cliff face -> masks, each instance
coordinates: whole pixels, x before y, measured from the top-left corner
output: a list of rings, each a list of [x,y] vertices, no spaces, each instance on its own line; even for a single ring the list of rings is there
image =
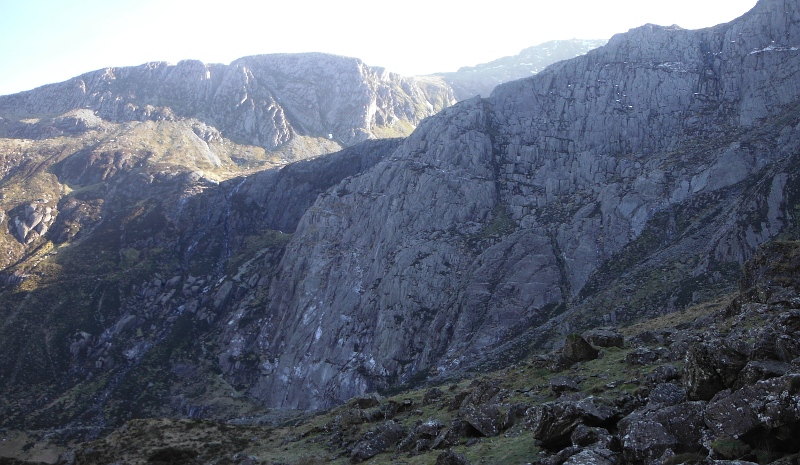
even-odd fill
[[[90,108],[101,118],[115,122],[195,118],[220,131],[222,135],[241,143],[256,145],[272,151],[300,135],[331,139],[346,147],[369,138],[408,134],[419,121],[454,102],[452,91],[444,82],[435,78],[406,78],[378,68],[369,67],[358,59],[312,53],[251,56],[239,59],[229,65],[205,64],[195,60],[182,61],[175,65],[159,62],[148,63],[137,67],[109,68],[85,74],[61,83],[48,85],[26,92],[0,97],[0,114],[7,118],[22,118],[45,115],[58,115],[77,108]]]
[[[327,191],[306,214],[288,245],[271,290],[268,314],[253,342],[263,356],[258,383],[250,392],[271,406],[309,408],[329,405],[366,391],[458,368],[486,351],[501,347],[528,327],[559,331],[594,318],[631,318],[631,313],[667,311],[684,290],[654,288],[649,291],[654,300],[665,299],[657,308],[630,308],[646,304],[632,296],[621,297],[615,308],[597,309],[598,296],[624,281],[626,270],[599,277],[600,265],[616,257],[629,257],[632,267],[650,263],[639,284],[659,281],[652,267],[679,264],[681,271],[706,284],[723,281],[727,264],[740,264],[758,245],[773,238],[790,225],[797,179],[796,158],[800,144],[798,113],[800,54],[800,10],[794,1],[767,0],[733,23],[697,31],[647,25],[612,38],[607,46],[551,67],[534,77],[500,86],[489,99],[465,101],[424,122],[389,159]],[[681,249],[686,256],[666,255]],[[545,325],[554,313],[562,315]]]

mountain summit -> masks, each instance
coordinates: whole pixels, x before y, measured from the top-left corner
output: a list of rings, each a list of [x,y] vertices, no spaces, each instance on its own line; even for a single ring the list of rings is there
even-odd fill
[[[408,134],[418,122],[455,102],[452,92],[443,81],[432,78],[406,78],[379,68],[367,66],[359,59],[316,53],[263,55],[240,58],[229,65],[207,64],[194,60],[186,60],[173,65],[163,62],[147,63],[138,67],[108,68],[85,74],[61,83],[48,85],[29,91],[0,98],[0,114],[13,118],[61,114],[77,108],[89,108],[105,120],[116,122],[188,118],[195,118],[219,130],[224,136],[243,143],[275,149],[293,140],[298,135],[331,139],[346,147],[369,138]]]

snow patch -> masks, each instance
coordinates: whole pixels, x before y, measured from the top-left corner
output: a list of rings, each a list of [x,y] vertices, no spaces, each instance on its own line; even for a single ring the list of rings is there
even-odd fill
[[[754,50],[749,54],[752,55],[767,52],[777,52],[796,51],[800,50],[800,48],[793,46],[789,47],[777,46],[773,44],[761,49]]]

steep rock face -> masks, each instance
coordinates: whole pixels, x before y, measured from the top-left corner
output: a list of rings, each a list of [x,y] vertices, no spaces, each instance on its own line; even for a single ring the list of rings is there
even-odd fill
[[[309,408],[326,406],[362,392],[456,368],[480,352],[497,347],[525,329],[542,325],[551,314],[568,304],[579,308],[578,296],[600,265],[637,240],[660,212],[724,190],[731,195],[719,204],[733,213],[724,221],[728,227],[710,238],[688,231],[685,236],[706,243],[692,251],[698,256],[697,274],[713,271],[717,263],[741,262],[758,246],[788,226],[787,199],[795,171],[789,170],[800,145],[797,109],[800,81],[792,77],[800,70],[800,9],[793,1],[766,0],[736,22],[696,32],[648,25],[614,37],[607,46],[550,68],[536,76],[499,87],[488,100],[468,100],[423,123],[389,159],[321,196],[300,222],[272,286],[268,321],[262,327],[257,346],[263,355],[259,382],[250,392],[271,406]],[[740,208],[745,199],[767,213],[766,221],[746,220]]]
[[[276,308],[291,308],[274,327],[263,330],[258,346],[270,350],[299,351],[304,359],[292,371],[280,365],[268,367],[276,376],[264,378],[268,384],[257,388],[265,393],[286,393],[292,406],[305,407],[312,405],[290,397],[303,392],[279,389],[280,381],[341,377],[336,382],[346,389],[365,390],[371,385],[350,385],[350,372],[358,370],[383,378],[384,383],[398,382],[397,373],[406,365],[413,374],[422,360],[437,360],[449,349],[452,353],[498,343],[529,309],[514,299],[528,299],[540,307],[559,298],[557,260],[549,249],[549,240],[543,231],[522,231],[513,243],[489,248],[476,258],[469,250],[480,245],[482,235],[489,235],[482,223],[504,218],[504,212],[494,211],[498,199],[491,168],[491,141],[484,131],[487,120],[482,101],[472,100],[456,111],[446,111],[437,118],[447,120],[447,135],[432,132],[438,124],[425,124],[396,152],[411,151],[411,156],[379,163],[368,175],[351,178],[320,198],[300,222],[296,235],[304,239],[288,246],[287,255],[299,259],[286,261],[280,282],[274,284]],[[521,284],[522,289],[508,289],[504,295],[493,296],[493,276],[506,276]],[[533,269],[554,272],[538,283],[529,279]],[[468,335],[484,327],[484,340],[470,339]],[[391,367],[375,365],[383,353]],[[501,312],[486,312],[493,300]],[[515,259],[504,260],[514,248]],[[367,200],[370,211],[360,211]]]
[[[250,56],[236,60],[229,65],[205,64],[195,60],[184,60],[173,66],[163,62],[152,62],[137,67],[109,68],[85,74],[61,83],[48,85],[26,92],[0,97],[0,112],[4,117],[19,118],[48,114],[61,114],[80,107],[95,110],[98,116],[111,121],[153,120],[193,117],[217,128],[225,137],[271,150],[281,146],[299,135],[331,138],[343,145],[350,145],[370,138],[406,134],[422,119],[453,103],[452,91],[443,81],[432,78],[407,78],[365,64],[357,59],[315,53]]]
[[[583,40],[574,39],[551,41],[524,49],[517,55],[505,57],[485,63],[470,67],[463,67],[455,72],[436,74],[442,78],[453,88],[457,100],[464,100],[479,95],[488,97],[497,85],[507,82],[528,77],[542,71],[548,66],[559,61],[577,57],[605,44],[607,40]]]

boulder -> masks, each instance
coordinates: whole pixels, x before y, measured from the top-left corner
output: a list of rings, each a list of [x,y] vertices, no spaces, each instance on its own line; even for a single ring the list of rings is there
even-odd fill
[[[604,448],[610,448],[613,438],[609,431],[604,428],[598,427],[591,427],[581,424],[575,428],[570,437],[571,441],[574,446],[583,447]]]
[[[646,376],[648,383],[655,385],[662,383],[667,383],[681,378],[681,372],[673,365],[660,365],[651,373]]]
[[[461,436],[466,434],[470,430],[470,425],[462,419],[458,418],[453,420],[448,428],[441,430],[437,437],[431,442],[430,447],[432,449],[440,449],[459,445]]]
[[[425,393],[423,400],[423,405],[429,405],[441,401],[444,395],[442,391],[438,388],[434,388],[428,389]]]
[[[470,465],[470,463],[463,455],[456,453],[452,451],[442,452],[442,453],[438,455],[436,460],[435,465]]]
[[[698,450],[704,428],[703,417],[703,410],[706,402],[686,402],[673,406],[657,408],[647,407],[636,411],[618,422],[619,436],[623,450],[623,459],[629,462],[651,461],[661,456],[668,450],[680,453]]]
[[[475,388],[468,393],[461,403],[462,407],[470,405],[479,405],[493,403],[497,403],[499,397],[503,391],[500,386],[500,381],[488,378],[485,378],[470,384]]]
[[[650,365],[654,363],[658,360],[658,354],[650,349],[644,347],[640,347],[635,349],[626,355],[625,359],[625,363],[632,366],[637,366]]]
[[[744,387],[727,395],[722,394],[715,397],[708,405],[705,412],[705,423],[714,435],[718,438],[730,437],[736,439],[741,439],[755,447],[768,443],[773,450],[792,452],[796,452],[797,444],[796,439],[800,437],[800,374],[789,374],[779,377],[757,382],[753,385]]]
[[[571,334],[566,338],[561,360],[564,365],[570,365],[579,362],[593,360],[598,357],[599,351],[595,348],[585,339],[581,335],[575,334]]]
[[[551,402],[535,405],[526,411],[526,424],[532,431],[534,439],[540,440],[544,448],[557,449],[570,444],[572,433],[578,425],[598,426],[602,425],[615,415],[610,408],[595,405],[592,397],[579,401],[563,401]]]
[[[439,434],[445,426],[442,422],[434,418],[430,418],[424,422],[419,421],[414,429],[412,429],[404,439],[397,446],[397,451],[408,451],[413,449],[418,452],[428,449],[433,441]]]
[[[353,448],[350,455],[350,460],[355,463],[364,461],[386,450],[390,447],[396,444],[405,436],[406,432],[405,428],[391,419],[376,428],[367,432],[365,435]]]
[[[566,465],[616,465],[619,461],[618,454],[608,449],[599,448],[601,449],[585,449],[571,456],[562,464]]]
[[[788,363],[771,360],[751,360],[745,366],[739,374],[736,381],[734,388],[740,388],[754,384],[759,381],[771,378],[783,376],[789,371],[791,367]]]
[[[550,379],[549,384],[550,388],[555,395],[558,396],[566,392],[574,392],[579,391],[578,381],[574,378],[563,376],[557,376]]]
[[[491,437],[498,435],[504,429],[503,418],[497,406],[493,404],[476,406],[474,405],[468,405],[460,411],[461,417],[479,432],[482,436]]]
[[[415,432],[418,436],[425,436],[431,439],[437,437],[442,428],[445,426],[442,422],[435,418],[431,418],[416,427]]]
[[[582,337],[593,346],[605,348],[613,347],[624,348],[624,336],[616,330],[604,328],[598,328],[584,332]]]
[[[663,406],[673,406],[685,401],[687,398],[686,391],[681,387],[673,383],[660,383],[652,389],[648,397],[648,405],[659,404]]]
[[[747,363],[747,356],[736,349],[731,344],[724,340],[717,340],[699,344],[690,348],[684,367],[683,381],[689,398],[693,400],[709,400],[718,392],[735,384],[739,373]]]

